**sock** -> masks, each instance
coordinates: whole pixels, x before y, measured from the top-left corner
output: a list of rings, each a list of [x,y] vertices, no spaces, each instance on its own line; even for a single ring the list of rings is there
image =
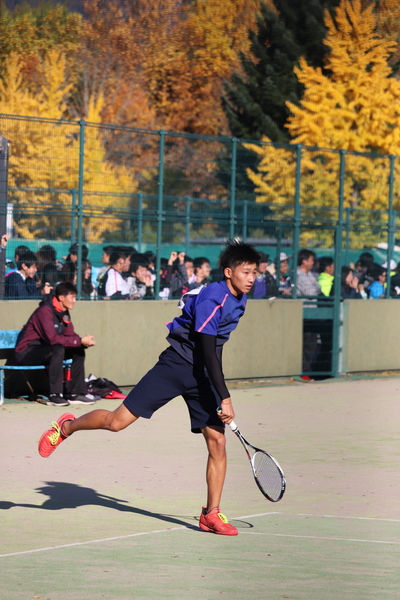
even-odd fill
[[[218,508],[220,507],[215,507],[212,509],[208,510],[205,508],[202,509],[202,511],[204,515],[208,515],[213,509],[214,511],[214,508]]]
[[[61,432],[64,437],[69,437],[70,434],[66,434],[65,430],[64,429],[64,425],[67,421],[71,421],[73,419],[66,419],[62,424],[60,428]]]

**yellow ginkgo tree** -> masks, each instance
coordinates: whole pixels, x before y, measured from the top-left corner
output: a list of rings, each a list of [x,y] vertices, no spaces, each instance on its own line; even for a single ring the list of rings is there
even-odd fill
[[[395,46],[393,42],[384,40],[375,33],[375,19],[372,4],[364,8],[359,0],[342,0],[333,19],[327,11],[325,21],[328,31],[325,43],[331,50],[327,56],[325,68],[331,75],[327,75],[319,68],[312,68],[303,58],[294,72],[306,89],[300,106],[287,102],[292,114],[287,123],[293,143],[305,145],[301,167],[301,204],[319,207],[336,207],[338,203],[339,175],[339,157],[337,150],[346,150],[345,193],[345,207],[386,210],[388,205],[389,158],[381,155],[400,155],[400,82],[392,76],[389,60]],[[293,201],[295,173],[295,157],[292,151],[265,144],[261,146],[247,145],[261,156],[257,172],[247,171],[256,187],[257,200],[261,202],[287,203]],[[396,192],[400,187],[400,158],[396,162],[395,173],[397,177]],[[286,165],[285,171],[290,173],[288,182],[283,183],[282,163]]]
[[[67,60],[64,54],[51,50],[43,57],[41,85],[38,89],[31,90],[24,79],[24,59],[15,52],[8,57],[4,80],[0,82],[0,99],[2,113],[9,116],[2,119],[2,133],[11,140],[11,149],[9,175],[10,199],[19,215],[14,224],[16,233],[23,238],[44,237],[63,238],[71,236],[71,215],[72,201],[76,201],[79,184],[80,133],[78,123],[64,119],[67,109],[67,100],[75,84],[67,79]],[[89,99],[89,110],[86,116],[91,125],[86,126],[86,130],[83,159],[84,163],[83,192],[98,192],[84,198],[84,206],[95,204],[92,217],[84,220],[86,241],[91,242],[101,241],[106,233],[110,234],[122,226],[122,220],[113,217],[114,210],[128,206],[129,195],[137,191],[137,185],[125,166],[115,165],[108,161],[100,123],[104,98],[100,95],[96,101]],[[25,118],[12,119],[12,115],[21,115]]]

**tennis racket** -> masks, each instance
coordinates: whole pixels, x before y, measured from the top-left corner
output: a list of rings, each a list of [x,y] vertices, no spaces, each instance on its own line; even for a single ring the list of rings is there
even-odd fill
[[[263,495],[272,502],[277,502],[283,497],[286,487],[286,482],[284,474],[281,468],[276,460],[266,452],[250,444],[243,436],[233,420],[229,425],[230,428],[240,440],[246,452],[249,459],[254,478],[258,487]]]

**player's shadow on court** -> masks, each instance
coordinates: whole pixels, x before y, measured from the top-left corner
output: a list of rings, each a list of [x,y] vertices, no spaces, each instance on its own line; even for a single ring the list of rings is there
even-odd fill
[[[127,505],[128,501],[116,498],[102,494],[91,488],[87,487],[83,487],[73,483],[57,482],[45,482],[44,486],[36,489],[37,492],[49,497],[41,504],[15,503],[8,501],[0,501],[0,510],[6,510],[16,507],[30,508],[50,511],[77,508],[81,506],[97,505],[124,512],[129,512],[193,529],[198,528],[171,515],[167,515],[153,512]]]

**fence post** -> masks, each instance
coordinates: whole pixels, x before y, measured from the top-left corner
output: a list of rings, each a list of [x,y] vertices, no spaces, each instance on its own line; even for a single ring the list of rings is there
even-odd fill
[[[76,241],[76,224],[77,208],[76,204],[77,192],[76,188],[74,188],[70,190],[71,196],[71,244],[75,243]]]
[[[339,372],[339,346],[340,324],[341,294],[341,262],[342,246],[343,224],[344,202],[345,174],[345,164],[346,150],[340,150],[340,164],[339,187],[339,192],[338,219],[336,228],[335,251],[335,257],[334,262],[335,266],[334,289],[334,297],[332,339],[332,361],[331,365],[333,377],[337,377]]]
[[[189,256],[190,236],[190,222],[191,204],[191,200],[190,196],[185,198],[186,202],[186,206],[185,227],[185,254]]]
[[[351,220],[351,207],[347,207],[345,210],[346,214],[346,221],[345,228],[346,232],[345,251],[345,257],[344,261],[345,265],[349,265],[349,250],[350,242]]]
[[[165,136],[165,130],[159,130],[159,158],[158,181],[158,195],[157,218],[156,256],[156,269],[155,292],[155,298],[158,299],[160,290],[160,278],[161,258],[162,236],[163,206],[163,196],[164,174],[164,158]]]
[[[279,288],[280,282],[280,261],[282,234],[282,226],[280,223],[278,226],[278,231],[276,249],[276,256],[275,260],[276,270],[276,280],[278,288]]]
[[[302,149],[302,145],[299,143],[296,147],[296,167],[295,190],[294,224],[293,239],[293,288],[292,297],[296,298],[297,294],[296,290],[297,274],[297,257],[299,248],[301,217],[300,190],[301,192],[301,169]]]
[[[390,269],[390,263],[393,256],[393,252],[395,237],[395,217],[393,209],[394,187],[394,170],[395,156],[390,155],[389,191],[389,204],[388,227],[388,236],[387,259],[387,267],[386,290],[386,298],[390,298],[390,282],[391,278]]]
[[[139,193],[138,198],[138,252],[141,253],[142,251],[142,239],[143,217],[143,193]]]
[[[7,217],[8,195],[8,170],[9,148],[9,140],[0,135],[0,237],[7,233]],[[5,292],[5,260],[6,252],[4,250],[0,252],[0,298],[4,298]]]
[[[247,230],[248,210],[248,200],[244,200],[243,203],[243,211],[242,234],[242,238],[245,243],[247,240]]]
[[[78,192],[78,205],[77,209],[78,223],[78,229],[77,242],[78,246],[77,251],[77,299],[81,300],[82,282],[82,252],[83,230],[82,232],[83,224],[83,199],[84,177],[84,160],[85,138],[85,127],[86,123],[83,119],[78,122],[80,126],[79,143],[79,169]]]
[[[235,211],[236,189],[236,174],[237,152],[237,138],[232,138],[232,146],[231,169],[231,173],[230,208],[230,218],[229,237],[231,240],[234,236],[235,230]]]

